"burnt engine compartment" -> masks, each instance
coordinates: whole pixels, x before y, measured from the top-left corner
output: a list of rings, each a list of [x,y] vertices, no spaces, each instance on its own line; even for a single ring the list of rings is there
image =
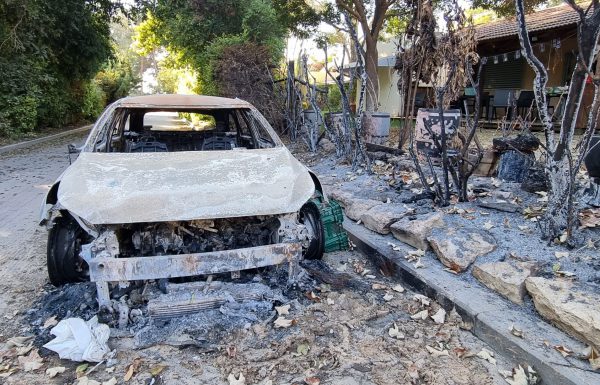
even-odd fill
[[[197,253],[226,250],[268,245],[278,242],[278,231],[280,227],[280,221],[274,217],[246,217],[244,218],[232,218],[212,220],[199,220],[184,222],[169,222],[134,224],[119,228],[116,232],[119,245],[119,257],[132,257]]]

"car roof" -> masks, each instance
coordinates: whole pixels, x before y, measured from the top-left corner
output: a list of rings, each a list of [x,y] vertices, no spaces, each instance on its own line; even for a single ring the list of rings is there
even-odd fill
[[[117,106],[133,108],[222,108],[251,108],[251,104],[243,100],[236,98],[234,99],[221,97],[201,95],[160,94],[147,95],[127,97],[116,101]]]

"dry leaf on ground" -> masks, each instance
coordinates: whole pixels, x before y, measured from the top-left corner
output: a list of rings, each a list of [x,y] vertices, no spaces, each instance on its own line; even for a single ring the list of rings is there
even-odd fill
[[[392,300],[395,297],[390,293],[386,293],[383,298],[384,300],[384,301],[388,302]]]
[[[444,309],[440,308],[433,316],[431,316],[435,323],[439,324],[443,324],[445,321],[446,312]]]
[[[124,381],[128,381],[138,372],[142,362],[141,357],[140,359],[139,357],[134,359],[132,363],[127,367],[126,373],[124,377]]]
[[[509,330],[511,333],[512,334],[520,338],[524,338],[523,335],[523,330],[516,328],[513,323],[510,328]]]
[[[529,383],[528,378],[526,374],[524,369],[519,365],[517,368],[513,369],[512,376],[511,378],[505,378],[505,381],[511,385],[528,385]]]
[[[482,348],[482,350],[476,356],[487,361],[491,363],[492,364],[496,365],[496,360],[494,357],[494,353],[484,348]]]
[[[406,290],[399,284],[398,284],[394,286],[393,285],[392,290],[393,290],[400,293],[402,293]]]
[[[228,376],[227,380],[228,378],[229,385],[244,385],[246,384],[244,375],[241,373],[240,373],[238,378],[235,377],[233,373],[232,373]]]
[[[415,320],[423,320],[427,319],[428,315],[428,311],[429,310],[425,309],[411,316],[412,319]]]
[[[426,296],[419,294],[415,294],[413,297],[414,300],[420,302],[422,306],[429,306],[430,304],[430,299]]]
[[[287,328],[293,325],[294,324],[294,320],[292,318],[291,320],[287,319],[284,317],[278,317],[274,322],[274,326],[277,328]]]
[[[312,376],[314,377],[309,377],[304,380],[305,384],[308,385],[320,385],[321,382],[319,378]]]
[[[405,338],[404,334],[400,331],[396,323],[394,323],[392,329],[391,327],[388,331],[388,335],[393,338],[399,339],[403,339]]]
[[[56,367],[48,368],[45,373],[51,378],[52,378],[58,375],[59,374],[64,373],[66,369],[66,367],[63,367],[60,366]]]
[[[102,385],[101,383],[92,379],[90,379],[86,376],[83,376],[78,379],[77,385]]]
[[[556,258],[558,259],[562,258],[567,257],[569,256],[569,252],[558,252],[558,251],[554,253]]]
[[[38,369],[43,366],[43,360],[39,355],[37,350],[33,350],[26,356],[19,356],[18,361],[21,366],[25,372],[33,371]]]
[[[570,349],[562,345],[554,345],[553,348],[559,352],[564,357],[566,357],[574,353],[573,352],[571,349]]]
[[[427,351],[433,356],[436,357],[445,356],[449,356],[448,350],[444,349],[442,350],[438,349],[428,346],[426,346]]]
[[[289,314],[289,310],[291,306],[290,304],[285,304],[287,305],[277,306],[274,308],[279,316]]]
[[[45,329],[55,326],[58,322],[56,318],[56,316],[53,316],[49,318],[44,322],[43,327]]]

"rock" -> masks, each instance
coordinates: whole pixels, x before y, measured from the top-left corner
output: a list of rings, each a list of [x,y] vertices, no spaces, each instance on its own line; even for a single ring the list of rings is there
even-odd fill
[[[526,153],[533,153],[538,149],[540,145],[540,141],[535,135],[531,134],[517,134],[519,135],[500,138],[493,138],[493,149],[499,152],[514,150]]]
[[[497,247],[494,239],[488,232],[474,228],[459,228],[461,229],[441,230],[434,230],[432,236],[427,238],[434,252],[443,264],[454,271],[461,272],[465,270],[475,261],[478,256],[484,255],[492,251]]]
[[[525,281],[535,270],[535,264],[530,262],[517,262],[514,265],[508,262],[496,262],[494,263],[487,263],[474,266],[472,273],[479,281],[489,288],[497,292],[517,304],[523,304],[523,299],[526,293],[525,285]]]
[[[527,171],[526,176],[521,185],[521,189],[528,192],[533,193],[540,191],[548,191],[547,177],[544,170],[542,166],[531,166]]]
[[[520,210],[519,206],[515,204],[507,202],[492,202],[482,201],[477,203],[478,206],[484,208],[491,209],[499,211],[514,213]]]
[[[332,189],[328,191],[327,190],[327,195],[331,198],[335,199],[337,201],[345,208],[347,208],[353,200],[358,199],[351,193],[343,190],[339,188],[335,188],[337,189]]]
[[[330,141],[330,140],[326,138],[322,138],[319,142],[319,146],[326,152],[336,151],[335,150],[335,144]]]
[[[429,249],[429,243],[427,239],[431,234],[433,228],[444,226],[443,213],[439,212],[435,212],[433,213],[427,214],[415,217],[405,217],[394,223],[390,227],[391,232],[395,238],[405,243],[418,249],[425,250]]]
[[[346,216],[353,220],[357,221],[361,219],[362,215],[372,208],[378,205],[384,204],[380,201],[369,199],[352,198],[345,207],[345,212]]]
[[[510,150],[501,154],[497,174],[499,179],[511,182],[518,182],[520,183],[524,181],[528,170],[535,161],[535,156],[531,153],[524,153]]]
[[[525,280],[526,287],[533,300],[536,310],[545,318],[569,334],[593,346],[600,352],[600,298],[596,295],[578,290],[572,282],[561,280],[555,280],[538,277],[530,277]]]
[[[508,191],[505,191],[495,190],[491,192],[491,196],[496,199],[503,200],[507,200],[513,197],[512,192]]]
[[[389,234],[390,230],[390,225],[403,218],[408,215],[412,214],[413,210],[402,204],[385,203],[387,204],[381,204],[373,207],[364,213],[360,218],[366,228],[381,234]]]

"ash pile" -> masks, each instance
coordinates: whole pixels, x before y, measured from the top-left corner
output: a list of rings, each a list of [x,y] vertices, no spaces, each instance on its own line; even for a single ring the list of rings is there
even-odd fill
[[[58,288],[48,286],[48,290],[28,313],[28,319],[36,338],[36,345],[41,345],[52,339],[48,329],[43,326],[45,320],[54,317],[61,319],[74,317],[86,320],[97,315],[100,322],[109,325],[111,338],[132,338],[135,348],[143,348],[160,344],[181,347],[194,347],[207,351],[225,336],[234,331],[248,329],[257,324],[265,325],[272,322],[278,316],[275,307],[287,303],[308,302],[305,293],[313,291],[319,284],[301,267],[295,283],[290,285],[288,281],[288,269],[284,266],[273,266],[267,268],[244,271],[237,274],[223,274],[193,279],[158,280],[132,283],[128,286],[110,291],[112,308],[99,310],[94,283],[71,284]],[[322,267],[326,271],[325,265],[319,261],[307,261],[313,271]]]

